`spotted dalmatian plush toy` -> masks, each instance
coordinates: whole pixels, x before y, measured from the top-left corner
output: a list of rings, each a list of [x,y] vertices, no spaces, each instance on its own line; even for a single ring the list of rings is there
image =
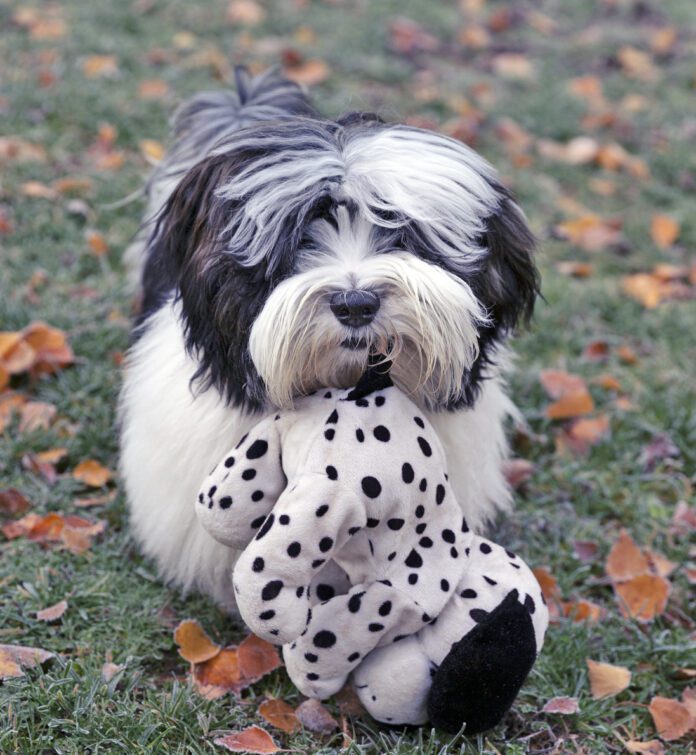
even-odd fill
[[[337,692],[352,674],[353,685],[366,709],[377,720],[393,724],[431,724],[444,730],[476,733],[495,726],[512,704],[542,645],[549,617],[538,582],[518,555],[470,532],[449,484],[443,451],[434,430],[417,407],[393,385],[388,374],[373,366],[353,390],[326,389],[297,401],[294,410],[275,414],[260,422],[229,452],[206,479],[196,507],[201,522],[218,541],[243,551],[236,564],[232,581],[240,614],[254,634],[282,646],[288,673],[302,693],[321,700]]]

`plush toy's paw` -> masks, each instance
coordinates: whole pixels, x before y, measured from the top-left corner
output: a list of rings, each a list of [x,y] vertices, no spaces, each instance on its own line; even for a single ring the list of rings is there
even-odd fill
[[[353,686],[361,702],[372,717],[381,722],[394,725],[400,724],[421,725],[427,722],[428,718],[426,707],[428,692],[431,685],[431,665],[414,634],[395,643],[373,650],[355,670],[352,677]]]
[[[512,705],[536,658],[536,643],[532,619],[526,606],[519,602],[517,590],[513,590],[494,610],[482,617],[479,623],[451,649],[434,675],[428,702],[429,719],[435,727],[448,732],[457,732],[466,723],[465,734],[472,735],[496,726]]]
[[[302,694],[312,698],[325,699],[335,694],[345,685],[348,675],[331,676],[322,673],[307,657],[317,657],[305,652],[307,648],[301,643],[296,642],[283,646],[283,656],[287,672],[292,682]]]

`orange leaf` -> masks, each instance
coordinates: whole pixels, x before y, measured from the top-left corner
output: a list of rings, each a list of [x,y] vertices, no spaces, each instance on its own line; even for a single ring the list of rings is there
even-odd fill
[[[37,612],[36,616],[37,620],[49,622],[54,621],[62,617],[68,607],[68,603],[66,600],[62,600],[51,606]]]
[[[163,158],[166,151],[163,145],[159,142],[153,139],[144,139],[139,142],[140,152],[149,163],[154,165],[160,162]]]
[[[638,301],[645,307],[649,309],[655,308],[661,302],[669,296],[670,288],[664,282],[654,275],[646,273],[637,273],[623,278],[622,285],[623,291],[632,298]]]
[[[52,185],[55,191],[61,194],[82,193],[87,192],[92,189],[93,183],[90,178],[70,177],[66,177],[64,178],[55,180]]]
[[[556,232],[561,238],[567,239],[571,243],[587,251],[594,252],[616,244],[622,240],[621,223],[613,220],[604,220],[594,214],[588,214],[575,219],[563,222],[554,227]]]
[[[56,198],[56,192],[52,187],[37,181],[27,181],[21,185],[20,190],[23,195],[32,198],[39,198],[52,200]]]
[[[201,663],[217,656],[221,652],[221,647],[210,639],[197,620],[188,619],[181,622],[176,628],[174,634],[174,641],[179,646],[178,651],[182,657],[192,663]]]
[[[656,214],[652,216],[650,230],[652,239],[656,246],[661,249],[666,249],[673,245],[679,235],[680,227],[678,223],[671,217],[661,214]]]
[[[339,728],[338,723],[320,701],[315,699],[308,699],[299,705],[295,712],[303,726],[311,731],[325,734],[333,731]]]
[[[26,327],[22,332],[24,340],[36,352],[35,361],[31,371],[35,374],[52,373],[57,369],[70,365],[74,360],[74,355],[67,341],[66,335],[62,330],[52,327],[41,321],[37,321]]]
[[[626,689],[629,685],[631,680],[631,673],[627,668],[610,664],[595,661],[588,658],[586,659],[592,695],[594,699],[599,699],[615,695]]]
[[[88,230],[85,234],[85,239],[89,247],[92,254],[96,257],[102,257],[108,253],[108,245],[104,236],[96,230]]]
[[[41,463],[56,464],[66,457],[68,452],[65,447],[51,449],[35,454],[36,459]]]
[[[513,458],[504,462],[504,474],[509,485],[514,489],[518,489],[532,477],[536,468],[534,463],[528,460],[519,458]]]
[[[82,63],[82,71],[87,78],[112,78],[118,74],[118,64],[116,56],[112,55],[93,55],[86,57]]]
[[[539,584],[543,595],[547,602],[550,603],[561,599],[561,592],[557,582],[556,578],[552,576],[549,570],[545,567],[538,567],[533,569],[533,573]]]
[[[614,581],[625,581],[640,575],[649,574],[650,570],[648,561],[636,544],[627,530],[622,529],[619,537],[612,547],[606,561],[605,570],[608,576]]]
[[[594,409],[594,402],[591,396],[587,390],[583,390],[566,394],[546,408],[546,416],[550,419],[563,419],[572,418],[591,413]]]
[[[677,564],[669,560],[662,554],[651,549],[646,549],[645,553],[652,569],[653,573],[663,577],[668,577],[674,570],[677,566]]]
[[[72,473],[73,478],[91,487],[100,487],[106,484],[112,478],[112,472],[95,460],[90,459],[82,462],[76,466]]]
[[[659,740],[652,740],[644,742],[633,740],[629,740],[624,743],[627,750],[632,753],[645,753],[648,755],[664,755],[664,747]]]
[[[27,535],[35,525],[44,519],[38,514],[31,512],[18,520],[13,522],[9,522],[5,524],[1,528],[4,536],[8,539],[15,539],[19,537]]]
[[[620,609],[623,615],[645,623],[653,620],[658,615],[664,612],[671,588],[670,584],[664,577],[650,574],[644,574],[635,577],[626,582],[615,584],[614,588],[619,600]]]
[[[610,430],[609,419],[605,414],[594,418],[586,418],[575,420],[571,425],[567,432],[569,437],[578,450],[584,451],[591,446],[599,443],[606,438]]]
[[[682,694],[682,701],[689,711],[692,717],[696,718],[696,687],[691,687],[685,689]]]
[[[690,713],[688,707],[679,701],[659,696],[655,696],[650,702],[649,710],[659,735],[667,741],[672,741],[682,737],[693,728],[696,722]]]
[[[279,699],[271,699],[263,702],[259,707],[258,712],[267,722],[287,733],[292,733],[301,728],[301,724],[295,713],[294,709],[290,705],[284,701]]]
[[[31,368],[34,363],[36,356],[34,349],[23,338],[21,333],[13,333],[5,332],[0,334],[0,361],[3,367],[9,375],[21,373]]]
[[[583,378],[579,376],[570,374],[564,371],[556,370],[542,370],[539,377],[541,384],[550,398],[558,399],[570,393],[575,393],[586,389],[586,384]]]
[[[586,345],[583,351],[583,357],[590,361],[597,362],[605,361],[609,353],[609,345],[606,341],[600,340],[595,340]]]
[[[261,5],[253,0],[232,0],[228,6],[227,15],[227,19],[232,23],[250,26],[255,26],[262,22],[266,16],[266,11]]]
[[[251,684],[282,665],[281,659],[275,646],[264,640],[252,634],[245,638],[240,644],[237,651],[239,670],[243,680]]]
[[[233,733],[214,739],[215,744],[220,745],[233,752],[242,753],[252,753],[262,755],[275,753],[280,751],[270,735],[263,729],[257,726],[252,726],[242,731]]]
[[[0,644],[0,678],[14,677],[23,675],[22,667],[31,668],[44,663],[48,660],[55,657],[54,653],[38,648],[25,646]]]
[[[577,698],[561,696],[563,697],[554,697],[547,702],[542,709],[542,713],[552,713],[565,715],[578,713],[580,710]]]
[[[562,274],[578,278],[588,278],[593,274],[594,270],[593,264],[575,261],[563,261],[556,264],[556,269]]]
[[[28,538],[36,542],[56,542],[60,540],[60,536],[64,525],[64,519],[60,514],[53,512],[41,518],[31,529],[27,534]]]
[[[593,382],[594,382],[604,389],[610,391],[621,391],[621,384],[617,378],[608,373],[603,373],[596,378]]]
[[[193,675],[194,683],[199,693],[207,699],[216,699],[229,692],[237,692],[242,682],[237,656],[237,648],[229,647],[221,650],[215,656],[204,662],[195,665]]]
[[[0,363],[0,391],[4,390],[10,381],[10,374],[8,370]],[[2,428],[0,428],[0,432],[2,432]]]
[[[311,86],[319,84],[326,80],[330,75],[331,71],[327,64],[323,61],[319,59],[307,59],[309,60],[292,65],[284,67],[284,73],[292,80],[299,84],[307,86]]]
[[[624,46],[619,49],[617,56],[618,60],[622,67],[630,77],[645,81],[652,81],[658,78],[658,72],[653,63],[651,56],[642,51],[630,46]]]
[[[141,82],[138,88],[138,96],[142,99],[159,99],[165,97],[169,91],[169,87],[167,83],[160,79],[148,79]]]
[[[564,616],[571,619],[575,622],[587,621],[591,623],[596,623],[602,617],[603,611],[600,606],[590,601],[584,600],[570,602],[562,602],[562,611]]]

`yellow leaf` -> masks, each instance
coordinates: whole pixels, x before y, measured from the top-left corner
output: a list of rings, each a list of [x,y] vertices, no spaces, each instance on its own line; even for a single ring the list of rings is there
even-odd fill
[[[114,78],[119,72],[117,59],[115,55],[92,55],[84,59],[82,63],[82,71],[87,78]]]
[[[201,663],[217,656],[221,650],[220,646],[212,641],[197,621],[188,619],[181,622],[176,628],[174,634],[174,641],[179,647],[179,654],[184,658],[192,663]]]
[[[679,235],[680,227],[678,223],[671,217],[661,214],[654,214],[651,220],[651,237],[656,246],[663,250],[669,248],[675,242]]]
[[[588,658],[586,660],[590,682],[591,692],[594,699],[599,699],[615,695],[627,688],[631,680],[631,673],[627,668],[610,664],[595,661]]]
[[[106,484],[112,478],[112,472],[97,461],[89,459],[82,462],[76,466],[72,473],[73,478],[91,487],[100,487]]]
[[[154,165],[161,161],[165,154],[165,147],[159,142],[152,139],[142,139],[139,144],[141,153],[149,163]]]

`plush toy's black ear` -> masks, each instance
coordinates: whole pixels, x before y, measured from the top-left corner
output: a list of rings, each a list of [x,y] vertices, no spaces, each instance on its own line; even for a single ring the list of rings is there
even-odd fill
[[[514,330],[520,322],[528,322],[532,315],[536,298],[540,290],[540,277],[534,261],[536,243],[522,212],[507,190],[500,188],[502,198],[498,209],[489,219],[482,243],[489,251],[487,263],[477,281],[478,295],[488,309],[497,335],[503,335]]]

